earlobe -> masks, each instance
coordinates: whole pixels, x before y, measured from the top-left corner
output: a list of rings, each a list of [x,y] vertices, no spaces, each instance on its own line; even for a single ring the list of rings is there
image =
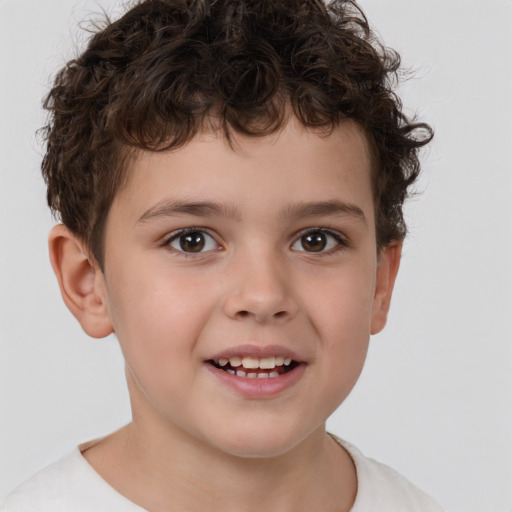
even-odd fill
[[[60,224],[52,229],[49,236],[49,251],[51,263],[59,284],[62,297],[67,307],[79,322],[86,333],[95,338],[102,338],[113,332],[113,329],[108,309],[104,278],[103,274],[95,262],[92,262],[85,245],[64,225]]]
[[[376,278],[376,284],[371,323],[371,334],[376,334],[382,330],[386,323],[395,281],[399,269],[402,247],[402,241],[395,241],[380,251],[378,258],[378,262]]]

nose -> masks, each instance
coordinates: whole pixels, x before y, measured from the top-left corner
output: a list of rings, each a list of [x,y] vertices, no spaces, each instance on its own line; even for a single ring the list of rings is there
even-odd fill
[[[284,265],[276,255],[269,254],[265,255],[261,254],[251,254],[247,257],[240,257],[238,262],[231,267],[226,278],[228,283],[228,291],[223,304],[224,313],[230,318],[235,320],[252,319],[258,323],[284,323],[296,316],[298,309],[297,302],[292,295],[291,285],[292,281],[289,277]]]

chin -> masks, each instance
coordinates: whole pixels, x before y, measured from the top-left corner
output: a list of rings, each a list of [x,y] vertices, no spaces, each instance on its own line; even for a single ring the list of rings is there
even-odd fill
[[[248,428],[224,431],[220,435],[212,444],[219,450],[229,455],[236,457],[250,459],[268,459],[282,456],[294,449],[308,435],[303,431],[299,432],[298,429],[292,429],[276,428],[275,424],[266,428],[260,425],[253,425]]]

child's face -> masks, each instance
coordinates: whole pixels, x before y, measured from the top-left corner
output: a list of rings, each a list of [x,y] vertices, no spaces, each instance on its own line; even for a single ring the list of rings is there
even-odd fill
[[[132,164],[127,185],[117,194],[106,225],[105,282],[101,286],[107,302],[109,315],[125,357],[135,422],[143,428],[177,432],[227,453],[243,456],[270,456],[283,453],[320,428],[351,390],[361,372],[371,331],[378,332],[384,325],[394,274],[384,251],[383,264],[377,265],[369,150],[364,136],[355,124],[345,123],[324,139],[291,121],[281,134],[266,138],[236,137],[236,152],[220,136],[203,135],[175,152],[144,153]],[[237,365],[236,357],[261,357],[274,369],[247,369]],[[232,356],[235,371],[268,375],[254,378],[234,375],[218,367]],[[286,366],[283,361],[290,358],[297,362]]]

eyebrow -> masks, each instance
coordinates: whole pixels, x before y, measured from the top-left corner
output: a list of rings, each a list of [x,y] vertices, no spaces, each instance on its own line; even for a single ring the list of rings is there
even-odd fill
[[[207,201],[180,201],[166,200],[150,208],[139,218],[137,222],[144,222],[161,217],[169,217],[183,215],[191,215],[201,217],[221,217],[241,221],[241,215],[238,209],[233,205],[219,203]],[[356,205],[336,200],[300,203],[290,205],[281,210],[281,217],[285,219],[328,216],[333,215],[351,216],[362,221],[366,224],[366,218],[362,209]]]
[[[239,211],[233,206],[214,202],[200,201],[191,201],[193,202],[168,200],[162,202],[147,210],[138,220],[138,222],[143,222],[160,217],[166,217],[184,215],[190,215],[202,217],[222,217],[237,220],[241,219]]]
[[[338,215],[354,217],[362,221],[366,224],[366,218],[364,212],[359,206],[337,200],[332,200],[328,201],[300,203],[289,206],[283,209],[282,214],[283,218],[295,218],[316,217]]]

